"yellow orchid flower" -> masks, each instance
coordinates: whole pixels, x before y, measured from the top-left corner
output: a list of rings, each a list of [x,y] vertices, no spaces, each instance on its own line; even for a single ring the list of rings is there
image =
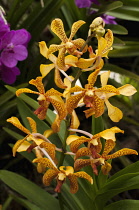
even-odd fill
[[[81,137],[74,135],[72,135],[68,136],[67,140],[66,141],[67,145],[70,145],[70,150],[74,153],[76,153],[78,151],[80,145],[85,144],[83,143],[88,142],[88,147],[89,149],[92,145],[97,147],[101,152],[102,146],[100,143],[100,138],[105,138],[103,139],[107,140],[111,139],[112,141],[116,141],[115,134],[118,133],[124,133],[124,131],[115,126],[116,127],[113,127],[109,129],[107,129],[94,135],[88,133],[89,138],[88,138],[84,136],[79,136]],[[77,132],[78,132],[78,129],[73,129]],[[86,134],[86,132],[82,131],[82,133]],[[75,159],[77,158],[77,154],[76,154]]]
[[[62,42],[60,45],[53,44],[51,45],[50,46],[47,53],[47,57],[49,57],[49,55],[57,51],[59,51],[58,57],[57,60],[57,65],[59,69],[66,70],[65,63],[65,53],[67,52],[71,55],[77,55],[77,57],[82,55],[87,49],[87,45],[84,49],[83,52],[80,52],[79,49],[83,46],[85,42],[84,40],[80,38],[73,40],[72,40],[78,30],[85,22],[81,20],[74,22],[71,29],[71,33],[68,39],[65,33],[63,23],[61,19],[57,18],[53,20],[51,24],[51,30],[59,37]]]
[[[55,192],[61,192],[61,188],[67,177],[69,179],[70,183],[70,191],[71,193],[75,193],[79,190],[78,189],[77,177],[86,179],[87,180],[92,184],[93,184],[93,180],[92,177],[85,172],[82,172],[84,171],[74,173],[74,171],[73,167],[69,166],[60,166],[59,169],[53,165],[51,161],[49,159],[45,158],[37,158],[33,160],[33,163],[41,163],[44,167],[48,167],[49,168],[43,176],[43,181],[44,185],[49,186],[54,178],[57,178],[57,185],[55,189]]]
[[[97,166],[101,165],[101,169],[103,174],[106,175],[108,174],[112,167],[110,163],[107,162],[107,160],[116,158],[121,156],[134,154],[137,155],[139,154],[136,152],[138,151],[127,148],[124,148],[112,154],[108,155],[113,149],[115,147],[115,143],[112,139],[108,139],[105,143],[104,149],[102,154],[101,155],[99,154],[101,150],[99,149],[102,148],[102,144],[100,147],[93,146],[89,148],[84,147],[79,149],[76,154],[76,162],[75,160],[74,166],[75,170],[79,170],[83,167],[90,165],[91,165],[92,168],[94,173],[97,175],[98,175],[98,173]],[[77,159],[78,158],[82,156],[90,156],[90,159]],[[100,143],[101,145],[101,142]]]
[[[29,152],[33,149],[38,146],[42,147],[42,146],[48,150],[48,152],[53,159],[54,157],[54,153],[52,156],[52,152],[53,154],[55,150],[55,145],[49,143],[44,141],[44,140],[39,137],[40,138],[34,137],[36,136],[32,134],[38,133],[37,132],[37,127],[36,123],[31,117],[27,117],[27,119],[31,128],[31,132],[21,124],[21,123],[17,117],[12,117],[8,119],[7,118],[7,122],[9,122],[22,131],[26,134],[27,134],[25,138],[22,139],[17,141],[14,146],[13,149],[13,156],[15,156],[16,152],[28,151]],[[49,130],[45,131],[45,137],[49,137],[53,132],[52,130]],[[50,144],[50,145],[46,147],[46,144]]]
[[[62,72],[63,70],[59,70],[58,66],[57,65],[57,57],[53,54],[49,54],[48,59],[53,63],[51,64],[41,64],[40,67],[40,71],[42,75],[43,79],[54,67],[55,69],[54,80],[56,85],[60,88],[65,89],[67,87],[63,82],[60,75],[60,71]],[[76,67],[76,63],[78,62],[78,58],[72,55],[69,55],[65,57],[65,67],[64,71],[66,71],[69,67],[73,66]],[[46,43],[43,41],[41,42],[39,42],[40,52],[45,58],[47,58],[48,50]]]
[[[108,100],[111,97],[115,95],[121,95],[119,94],[126,96],[131,96],[137,92],[137,91],[132,85],[128,84],[122,86],[118,88],[115,88],[115,87],[111,85],[107,85],[107,83],[110,73],[110,71],[108,71],[103,73],[102,73],[100,77],[101,79],[102,88],[99,88],[95,90],[95,93],[100,100],[104,101],[107,107],[108,111],[108,115],[112,121],[117,122],[123,117],[123,114],[121,110],[111,104]]]
[[[31,84],[35,86],[38,90],[38,92],[30,90],[31,89],[26,88],[22,88],[16,91],[16,95],[18,96],[22,93],[31,93],[39,95],[40,96],[36,99],[39,101],[39,105],[40,105],[38,109],[33,112],[41,119],[45,119],[47,110],[51,102],[54,108],[57,112],[56,118],[52,125],[52,128],[54,132],[58,132],[60,128],[60,124],[63,119],[65,118],[66,114],[66,110],[64,102],[61,97],[62,95],[63,94],[59,92],[53,88],[45,92],[43,83],[42,82],[42,77],[37,77],[35,80],[33,79],[29,81],[29,84]]]
[[[94,54],[92,47],[90,45],[88,48],[90,58],[89,59],[79,58],[78,62],[76,63],[77,67],[81,68],[83,72],[87,71],[91,71],[95,69],[97,69],[101,70],[104,64],[104,62],[102,58],[104,57],[108,58],[108,54],[111,49],[112,51],[113,38],[113,34],[111,30],[109,28],[108,31],[105,35],[105,37],[100,36],[102,37],[97,36],[98,44],[98,48]]]

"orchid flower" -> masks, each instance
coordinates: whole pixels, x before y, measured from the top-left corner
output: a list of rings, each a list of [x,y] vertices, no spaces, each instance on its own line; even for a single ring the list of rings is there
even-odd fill
[[[54,108],[57,112],[56,118],[52,125],[52,128],[54,132],[58,132],[60,128],[60,124],[63,119],[65,118],[66,114],[66,110],[64,102],[61,97],[62,95],[63,94],[59,92],[53,88],[45,92],[43,83],[42,82],[42,77],[38,77],[34,80],[35,79],[30,80],[29,84],[31,84],[35,86],[38,90],[38,92],[30,90],[31,89],[26,88],[22,88],[16,91],[16,95],[18,96],[22,93],[31,93],[39,95],[40,96],[36,99],[39,101],[39,105],[40,105],[38,109],[34,112],[41,120],[45,119],[46,113],[48,108],[51,102]]]
[[[44,167],[48,167],[49,168],[45,173],[43,176],[43,181],[44,185],[49,186],[54,178],[57,178],[57,185],[55,189],[55,192],[61,192],[61,188],[67,177],[69,179],[70,183],[70,191],[71,193],[75,193],[79,190],[78,189],[77,177],[86,179],[87,180],[92,184],[93,184],[93,180],[91,176],[85,172],[82,172],[84,171],[74,173],[74,171],[73,167],[69,166],[60,166],[59,169],[53,165],[51,161],[49,159],[45,158],[37,158],[33,160],[33,163],[41,163]]]

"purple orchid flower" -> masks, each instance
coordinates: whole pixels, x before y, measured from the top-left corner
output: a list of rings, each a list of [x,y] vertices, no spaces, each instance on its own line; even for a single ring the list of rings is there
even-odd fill
[[[114,20],[117,19],[115,17],[104,14],[101,16],[103,20],[104,20],[106,24],[116,24],[118,23]]]
[[[75,0],[75,3],[77,7],[82,8],[90,7],[92,3],[96,4],[97,5],[101,4],[97,1],[99,0]]]
[[[4,81],[5,83],[10,84],[14,83],[16,79],[16,76],[20,74],[20,72],[18,68],[16,67],[11,68],[4,66],[0,61],[0,79]]]
[[[25,29],[21,29],[19,30],[13,30],[6,33],[4,35],[1,39],[0,42],[0,50],[2,50],[1,55],[1,62],[6,66],[10,68],[12,68],[16,66],[18,61],[21,61],[26,59],[28,55],[28,52],[26,47],[28,42],[29,42],[30,38],[30,34]]]
[[[5,33],[10,31],[10,29],[9,24],[6,24],[1,16],[0,17],[0,40],[2,38]]]

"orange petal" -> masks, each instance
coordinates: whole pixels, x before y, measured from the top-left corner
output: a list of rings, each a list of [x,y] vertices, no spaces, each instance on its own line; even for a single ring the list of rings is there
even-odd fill
[[[85,43],[85,40],[84,40],[80,38],[76,39],[71,42],[76,46],[76,48],[80,50]],[[80,54],[82,54],[82,52],[86,52],[88,47],[87,44],[81,53],[80,51]],[[78,56],[78,53],[77,54]]]
[[[39,101],[40,106],[39,107],[39,108],[34,111],[34,115],[35,113],[37,115],[39,119],[44,120],[45,119],[47,110],[50,103],[51,102],[45,101]]]
[[[128,84],[125,85],[119,88],[117,88],[120,93],[121,94],[125,96],[131,96],[137,92],[137,91],[132,85]]]
[[[36,123],[31,117],[27,117],[28,120],[32,131],[32,133],[37,133],[37,130]]]
[[[110,155],[105,156],[105,158],[106,160],[111,159],[113,159],[121,156],[134,154],[137,155],[138,155],[137,151],[135,150],[130,149],[126,148],[124,148]]]
[[[81,93],[73,96],[71,96],[71,97],[67,99],[66,103],[67,111],[69,114],[72,114],[73,111],[77,106],[79,102],[84,95],[84,92]]]
[[[55,160],[55,154],[56,146],[53,144],[46,142],[44,142],[40,144],[40,147],[45,149],[52,159],[53,160]]]
[[[39,42],[40,53],[45,57],[47,56],[47,53],[48,49],[46,43],[44,41],[40,41],[42,42]]]
[[[66,43],[68,40],[66,35],[65,32],[62,20],[58,18],[57,18],[53,20],[51,24],[51,30],[60,38],[63,43]]]
[[[70,192],[73,194],[77,192],[78,190],[78,186],[77,177],[75,175],[71,174],[67,176],[69,177],[68,178],[70,182]]]
[[[30,134],[30,131],[27,129],[22,125],[17,117],[12,117],[8,119],[7,118],[7,122],[10,122],[11,123],[16,127],[24,132],[24,133],[29,134]]]
[[[71,143],[79,138],[80,137],[75,135],[72,135],[68,136],[68,138],[66,140],[67,145],[70,145]]]
[[[46,75],[47,76],[48,73],[54,68],[54,64],[50,64],[46,65],[42,64],[40,66],[40,74],[41,72],[43,79]]]
[[[74,163],[74,167],[75,171],[78,171],[82,168],[86,166],[91,165],[91,160],[89,159],[77,159]]]
[[[78,151],[76,153],[75,160],[83,156],[91,156],[92,154],[89,148],[85,147],[78,149]]]
[[[74,153],[76,153],[80,145],[84,143],[85,142],[89,142],[90,140],[90,139],[83,136],[80,137],[74,141],[72,142],[71,142],[70,146],[70,150]]]
[[[49,59],[50,55],[51,54],[63,48],[65,48],[65,44],[58,45],[54,44],[50,45],[50,46],[47,53],[47,56]]]
[[[66,48],[62,48],[59,52],[58,57],[56,63],[56,64],[58,68],[59,69],[65,71],[67,70],[67,67],[65,65],[65,58]]]
[[[59,116],[59,119],[62,120],[65,118],[67,113],[66,112],[65,104],[63,100],[62,100],[60,96],[50,96],[48,99],[52,104],[57,112]]]
[[[72,166],[61,166],[60,165],[59,170],[65,173],[67,177],[69,174],[73,174],[74,172],[74,170]]]
[[[85,25],[85,22],[81,20],[77,20],[79,21],[74,22],[71,29],[71,33],[69,39],[69,41],[71,41],[78,30],[84,23]]]
[[[71,88],[70,89],[69,93],[77,92],[84,91],[84,88],[82,88],[79,86],[75,86]]]
[[[59,172],[58,170],[52,163],[48,158],[37,158],[35,159],[31,162],[36,163],[40,163],[45,167],[47,167],[55,170]]]
[[[51,126],[52,129],[54,133],[55,133],[59,132],[60,128],[61,119],[60,121],[59,116],[60,115],[56,115],[56,117],[54,121]]]
[[[118,89],[111,85],[107,85],[105,86],[104,86],[101,88],[96,89],[95,92],[98,97],[102,99],[107,99],[115,95],[119,95],[120,94],[118,90],[116,90]]]
[[[55,76],[54,77],[55,83],[58,87],[64,89],[68,87],[63,83],[63,82],[60,75],[60,70],[59,72],[58,68],[55,68]]]
[[[49,186],[50,185],[52,180],[58,175],[58,171],[53,169],[48,169],[44,175],[43,176],[43,182],[45,186]]]
[[[107,156],[105,155],[109,154],[109,152],[111,152],[115,146],[115,142],[112,140],[110,139],[106,141],[105,144],[103,152],[102,157]]]
[[[42,77],[38,77],[35,79],[33,79],[29,81],[29,84],[31,84],[35,86],[38,90],[40,94],[44,94],[45,93],[44,86],[42,82]]]
[[[92,184],[93,184],[93,180],[91,176],[85,172],[83,171],[79,172],[74,173],[75,176],[81,178],[83,178],[87,180]]]
[[[53,88],[52,88],[45,93],[46,98],[48,96],[56,96],[54,95],[58,96],[62,96],[62,93],[61,93]]]
[[[18,89],[16,92],[16,96],[18,96],[23,93],[30,93],[39,95],[39,93],[35,91],[33,91],[27,88],[20,88],[22,89]]]
[[[94,108],[89,108],[91,109],[88,109],[84,111],[86,118],[88,118],[93,115],[95,114],[95,112]]]
[[[105,164],[101,166],[102,173],[105,175],[107,175],[111,169],[112,168],[111,164],[106,161],[105,160]]]
[[[116,107],[114,107],[114,106],[110,104],[108,100],[105,100],[105,103],[108,109],[108,115],[113,122],[118,122],[122,119],[123,115],[122,111]]]
[[[87,82],[93,86],[96,81],[98,74],[100,71],[101,70],[95,70],[94,72],[90,74],[87,80],[89,81]]]
[[[17,150],[23,143],[25,141],[26,137],[24,139],[18,140],[15,144],[12,149],[13,153],[14,158],[15,157]],[[30,142],[28,146],[29,147],[30,146]],[[25,150],[24,149],[24,151],[25,151]]]

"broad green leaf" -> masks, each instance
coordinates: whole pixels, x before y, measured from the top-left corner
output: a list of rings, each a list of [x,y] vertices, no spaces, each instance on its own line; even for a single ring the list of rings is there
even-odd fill
[[[109,182],[123,175],[131,173],[137,173],[138,171],[139,165],[139,161],[136,162],[131,164],[123,169],[116,173],[108,179],[108,183]]]
[[[115,202],[105,207],[104,206],[104,210],[138,210],[139,208],[139,201],[137,200],[133,200],[127,199],[129,200],[123,200]]]
[[[25,199],[18,197],[14,195],[11,196],[14,198],[15,202],[16,201],[21,205],[25,207],[26,209],[31,210],[41,210],[41,208],[37,206]]]
[[[128,32],[126,28],[122,26],[117,24],[118,25],[111,24],[107,24],[106,27],[107,29],[111,29],[112,30],[114,34],[120,34],[124,35],[128,34]]]
[[[97,197],[96,195],[95,201],[99,207],[100,209],[103,208],[106,202],[116,195],[122,192],[133,189],[138,189],[139,187],[139,172],[137,173],[129,173],[121,176],[115,179],[110,182],[106,183],[98,192]],[[100,202],[101,199],[101,204]]]
[[[139,77],[136,73],[135,75],[134,73],[122,68],[112,64],[108,63],[109,64],[105,64],[102,70],[102,71],[105,70],[109,70],[113,72],[118,73],[125,76],[130,78],[131,79],[135,79],[133,80],[139,81]]]
[[[58,205],[58,200],[35,184],[27,179],[13,172],[4,170],[0,170],[0,179],[11,188],[17,192],[19,193],[30,201],[35,205],[42,209],[43,210],[53,210],[55,209],[60,210],[59,203]]]
[[[114,46],[113,50],[111,52],[110,50],[109,57],[125,57],[134,56],[138,56],[139,54],[139,42],[137,41],[125,41],[124,43],[126,44],[121,46],[116,45],[118,46]]]
[[[122,6],[124,4],[120,1],[117,1],[107,4],[106,3],[104,7],[104,5],[100,6],[100,9],[98,10],[98,14],[105,13],[109,11],[114,10]]]

